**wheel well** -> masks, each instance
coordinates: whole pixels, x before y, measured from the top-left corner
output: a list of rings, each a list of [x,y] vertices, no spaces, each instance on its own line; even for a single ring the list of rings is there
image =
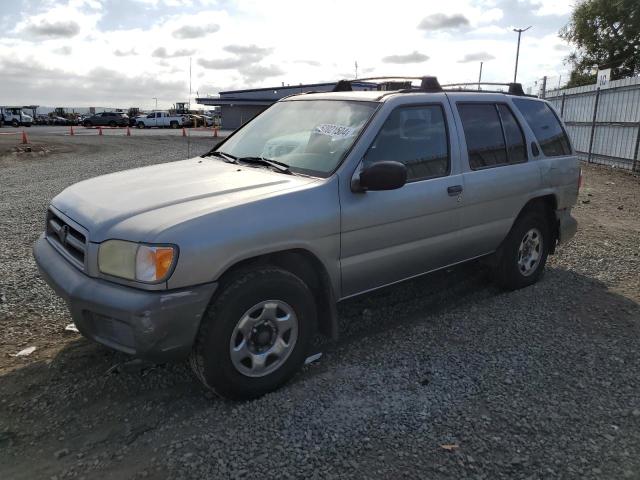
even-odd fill
[[[321,334],[336,340],[338,331],[336,303],[329,276],[322,262],[312,253],[303,249],[295,249],[271,253],[243,260],[228,268],[220,277],[219,283],[223,284],[232,275],[240,271],[252,270],[257,267],[269,265],[279,267],[296,275],[305,282],[313,294],[316,302],[318,314],[318,326]]]
[[[552,194],[534,198],[528,201],[522,209],[518,217],[519,218],[526,213],[533,210],[542,211],[547,219],[552,235],[552,241],[550,246],[549,253],[553,254],[554,253],[559,234],[559,228],[558,221],[556,217],[557,203],[557,198]]]

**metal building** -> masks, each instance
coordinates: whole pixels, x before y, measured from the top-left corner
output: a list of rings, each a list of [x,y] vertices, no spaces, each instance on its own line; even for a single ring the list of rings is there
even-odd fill
[[[312,92],[325,92],[333,90],[337,82],[329,83],[303,84],[293,86],[284,86],[219,92],[219,97],[202,97],[195,99],[198,104],[209,106],[219,106],[221,109],[222,125],[224,129],[236,129],[251,119],[281,98],[297,93]],[[367,82],[353,82],[351,87],[355,90],[376,90],[380,88],[378,84]]]

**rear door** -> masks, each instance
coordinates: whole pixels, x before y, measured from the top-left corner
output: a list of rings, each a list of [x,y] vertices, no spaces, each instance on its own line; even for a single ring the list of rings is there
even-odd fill
[[[426,104],[396,106],[388,115],[380,130],[361,161],[361,167],[378,161],[393,160],[405,164],[408,171],[408,183],[401,188],[389,191],[353,192],[345,183],[341,189],[341,210],[342,218],[341,251],[342,296],[346,297],[414,276],[453,263],[459,259],[461,253],[457,234],[460,225],[459,208],[461,199],[463,178],[458,169],[458,151],[451,142],[452,117],[450,108],[443,95]]]
[[[502,96],[494,101],[467,100],[454,102],[458,117],[464,172],[464,204],[461,215],[461,235],[468,258],[476,257],[494,251],[506,236],[519,212],[534,192],[541,188],[541,179],[538,163],[530,160],[526,135],[509,102]]]

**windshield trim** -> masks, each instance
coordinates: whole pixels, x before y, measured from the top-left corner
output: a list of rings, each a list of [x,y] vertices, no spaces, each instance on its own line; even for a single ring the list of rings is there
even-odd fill
[[[299,98],[298,94],[290,97],[285,97],[271,105],[237,129],[216,145],[210,151],[200,156],[203,158],[220,149],[227,141],[240,131],[275,105],[279,103],[290,102],[320,101],[327,102],[349,102],[366,103],[375,105],[371,115],[363,125],[358,134],[347,150],[343,154],[332,171],[322,172],[291,166],[290,169],[293,174],[301,174],[309,177],[326,179],[334,175],[344,162],[378,113],[383,102],[370,100],[344,99],[304,98]]]

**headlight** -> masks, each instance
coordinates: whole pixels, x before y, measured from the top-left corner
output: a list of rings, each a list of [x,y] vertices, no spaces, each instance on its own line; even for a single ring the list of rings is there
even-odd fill
[[[174,246],[141,244],[119,240],[107,240],[100,245],[98,255],[98,266],[100,271],[105,274],[130,280],[145,282],[159,282],[165,280],[171,272],[177,257],[176,250]]]

